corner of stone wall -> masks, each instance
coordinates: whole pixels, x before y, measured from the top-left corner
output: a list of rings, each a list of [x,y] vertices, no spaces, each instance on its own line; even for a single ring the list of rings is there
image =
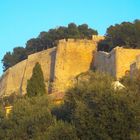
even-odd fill
[[[116,80],[119,80],[119,74],[118,76],[119,66],[118,68],[119,64],[119,52],[121,48],[120,47],[116,47],[113,51],[114,51],[114,55],[115,59],[114,57],[115,61],[115,69],[114,67],[115,71],[115,76]]]

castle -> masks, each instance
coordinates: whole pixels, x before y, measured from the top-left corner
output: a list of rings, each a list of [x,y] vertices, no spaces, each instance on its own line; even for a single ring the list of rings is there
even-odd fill
[[[140,50],[128,49],[117,47],[109,53],[103,52],[97,52],[97,46],[99,41],[105,38],[101,36],[92,36],[94,37],[90,40],[85,39],[81,40],[70,39],[66,40],[64,39],[59,41],[56,47],[36,53],[28,56],[28,58],[12,67],[7,70],[0,79],[0,96],[4,95],[7,96],[13,93],[22,94],[22,95],[26,94],[26,88],[28,79],[31,77],[33,68],[35,66],[36,62],[40,63],[43,71],[46,87],[47,93],[59,93],[63,92],[72,85],[74,78],[81,73],[88,71],[94,67],[96,70],[108,73],[118,79],[125,75],[125,74],[130,72],[132,75],[136,69],[140,67],[140,60],[139,58]]]
[[[97,70],[103,72],[108,73],[112,76],[116,78],[116,80],[118,80],[124,76],[128,74],[131,74],[131,77],[136,71],[136,70],[140,68],[140,49],[128,49],[120,47],[116,47],[109,53],[101,51],[97,52],[96,52],[95,56],[95,60],[94,65]]]

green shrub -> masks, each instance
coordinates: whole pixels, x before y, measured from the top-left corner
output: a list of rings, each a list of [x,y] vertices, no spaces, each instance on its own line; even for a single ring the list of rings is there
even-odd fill
[[[55,123],[55,125],[50,126],[50,127],[47,132],[46,137],[47,140],[78,140],[75,129],[71,124],[61,121],[59,121]]]
[[[40,136],[44,134],[48,128],[49,127],[54,123],[54,119],[51,114],[51,113],[48,109],[48,103],[47,96],[43,95],[45,96],[37,97],[30,98],[20,99],[14,104],[12,113],[11,113],[9,117],[6,121],[4,125],[7,127],[6,130],[6,136],[4,136],[8,139],[16,139],[20,140],[20,139],[24,140],[33,139]]]
[[[27,88],[27,96],[31,97],[36,96],[42,95],[46,93],[45,84],[43,74],[41,67],[42,66],[38,63],[36,63],[35,67],[33,69],[33,73],[31,78],[30,79],[29,81],[28,79]]]
[[[74,123],[76,128],[78,137],[82,140],[87,140],[91,139],[98,140],[102,139],[103,140],[127,140],[131,139],[131,138],[134,133],[138,136],[139,135],[139,131],[140,111],[139,107],[140,103],[139,96],[132,92],[131,90],[125,89],[118,91],[114,91],[114,90],[111,85],[112,85],[112,78],[104,74],[98,73],[94,73],[91,72],[81,75],[80,79],[77,83],[74,88],[72,88],[67,92],[65,100],[65,106],[68,107],[69,111],[67,110],[68,114],[66,115],[70,116],[71,121]]]

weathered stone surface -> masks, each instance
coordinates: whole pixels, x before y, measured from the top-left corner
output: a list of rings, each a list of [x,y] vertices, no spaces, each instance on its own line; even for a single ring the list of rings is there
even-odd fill
[[[95,44],[90,40],[77,40],[79,41],[69,40],[67,41],[63,40],[65,41],[60,41],[58,46],[57,49],[56,59],[55,72],[55,81],[54,86],[55,90],[59,91],[63,91],[69,87],[70,87],[73,81],[74,77],[82,72],[85,72],[89,70],[92,64],[92,61],[94,61],[94,56],[96,49],[97,45]]]
[[[42,51],[38,53],[33,54],[28,57],[26,66],[25,71],[23,76],[23,80],[21,84],[22,94],[25,94],[26,92],[27,82],[30,78],[32,74],[32,71],[36,63],[39,62],[41,66],[44,76],[46,87],[46,91],[48,91],[48,85],[52,75],[53,71],[53,69],[55,61],[56,48],[51,48],[53,49],[47,49],[49,50]]]
[[[136,76],[137,76],[138,73],[140,69],[140,56],[139,54],[130,66],[130,75],[131,77]]]
[[[28,60],[26,60],[22,61],[23,62],[17,64],[13,67],[10,68],[5,72],[0,81],[0,95],[4,95],[3,94],[7,95],[11,94],[15,92],[19,93],[20,91],[20,86],[23,79],[23,76],[25,69],[27,61]]]
[[[95,58],[95,62],[94,64],[97,70],[111,74],[113,76],[117,79],[119,79],[130,72],[130,66],[136,58],[140,53],[140,49],[127,49],[125,48],[117,47],[110,52],[111,53],[101,52],[97,52]]]
[[[57,47],[56,47],[36,53],[28,56],[28,59],[25,60],[8,69],[3,75],[0,79],[0,96],[5,95],[9,95],[12,93],[22,94],[22,95],[26,94],[27,81],[29,80],[32,74],[33,67],[35,66],[36,62],[40,62],[43,72],[46,86],[46,90],[49,93],[56,93],[54,94],[62,93],[66,90],[73,85],[75,77],[81,73],[88,71],[91,67],[95,67],[95,69],[99,71],[108,73],[113,76],[117,79],[119,79],[130,71],[133,73],[134,69],[140,68],[140,61],[138,55],[140,55],[140,49],[128,49],[117,47],[109,53],[104,52],[96,51],[97,46],[97,42],[104,39],[104,37],[98,36],[93,36],[93,40],[73,40],[75,39],[61,40],[59,41]]]
[[[51,92],[62,92],[66,90],[72,83],[72,79],[77,75],[90,69],[91,66],[94,59],[94,54],[96,50],[97,44],[101,37],[96,37],[96,40],[76,40],[70,39],[66,41],[67,40],[61,40],[56,47],[33,54],[28,56],[28,59],[21,62],[10,68],[5,72],[0,80],[0,95],[9,95],[14,92],[18,94],[26,94],[27,81],[29,80],[32,74],[33,67],[34,67],[36,62],[40,62],[43,72],[46,86],[46,90],[50,93]]]

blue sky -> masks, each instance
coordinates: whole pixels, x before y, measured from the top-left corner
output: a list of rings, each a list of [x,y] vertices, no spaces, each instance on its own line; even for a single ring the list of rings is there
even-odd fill
[[[36,37],[42,31],[46,31],[51,28],[54,28],[60,25],[66,25],[71,22],[74,22],[78,24],[87,23],[91,27],[98,30],[99,34],[104,35],[107,27],[116,23],[120,23],[123,21],[132,21],[136,19],[140,19],[140,0],[1,0],[0,3],[0,60],[2,59],[4,54],[8,51],[11,51],[14,47],[19,46],[25,46],[26,41],[31,38]],[[2,64],[0,64],[0,76],[2,73]]]

